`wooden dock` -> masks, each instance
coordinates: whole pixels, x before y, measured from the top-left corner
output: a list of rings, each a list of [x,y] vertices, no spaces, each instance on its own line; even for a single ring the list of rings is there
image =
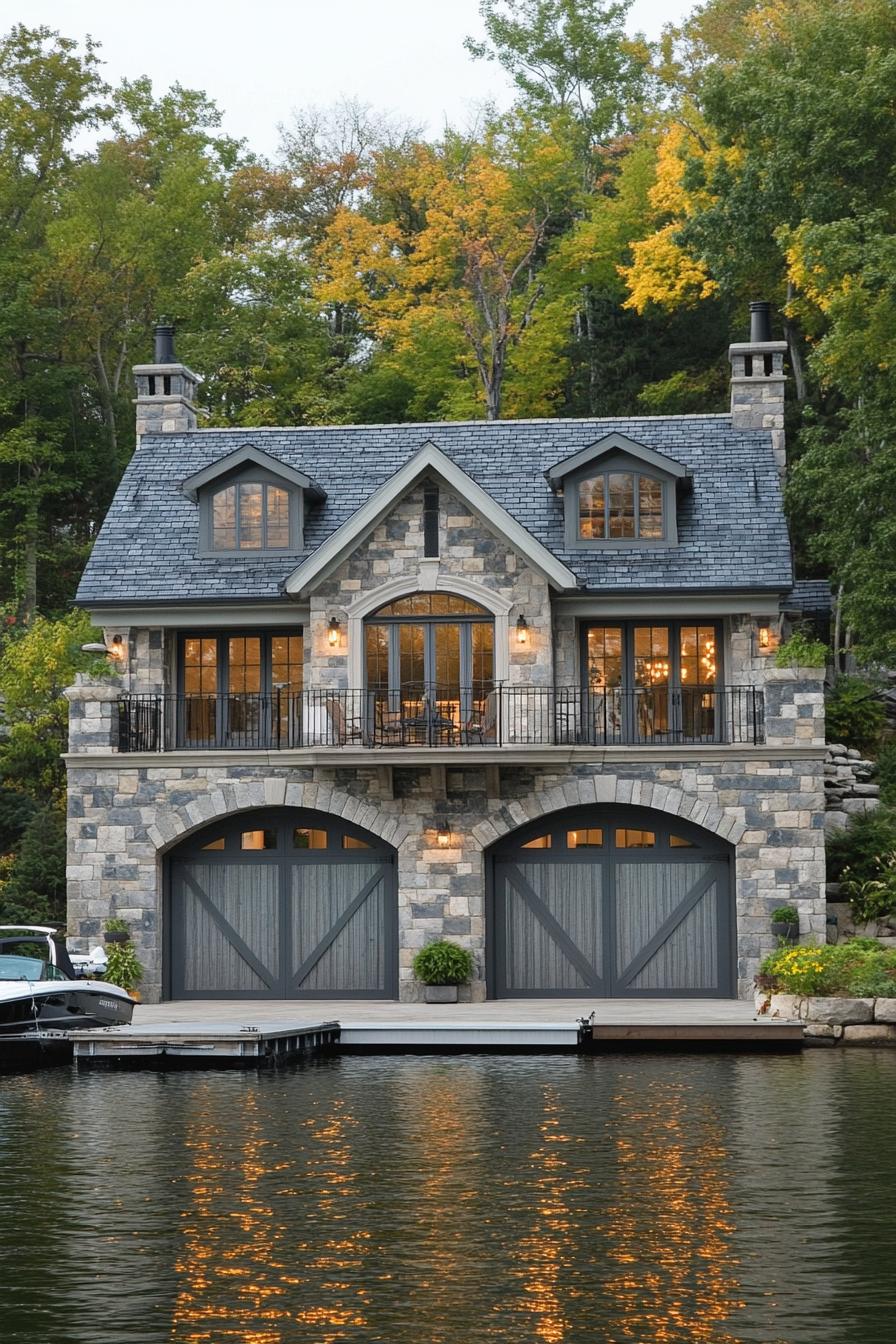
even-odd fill
[[[801,1024],[757,1017],[751,1003],[726,1000],[621,1000],[590,1002],[567,1000],[506,1000],[474,1004],[432,1005],[366,1001],[269,1002],[195,1001],[138,1006],[131,1026],[71,1033],[77,1066],[109,1065],[158,1068],[271,1065],[333,1051],[350,1053],[504,1052],[523,1053],[626,1050],[796,1050],[804,1044]]]
[[[237,1066],[274,1066],[332,1052],[339,1046],[340,1030],[339,1022],[278,1021],[240,1022],[238,1018],[228,1022],[207,1022],[200,1017],[193,1021],[167,1021],[71,1032],[74,1062],[80,1068],[103,1066],[155,1068]]]
[[[595,1023],[582,1026],[582,1048],[592,1053],[644,1049],[672,1049],[706,1051],[721,1050],[801,1050],[805,1044],[802,1023],[776,1020],[757,1020],[752,1022],[732,1023],[707,1022],[701,1023]]]

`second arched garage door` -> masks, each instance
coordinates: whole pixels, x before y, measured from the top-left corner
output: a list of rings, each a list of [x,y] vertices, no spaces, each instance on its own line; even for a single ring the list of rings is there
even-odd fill
[[[327,814],[281,808],[242,814],[202,829],[176,848],[168,858],[167,949],[167,991],[171,998],[396,998],[397,991],[395,852],[373,835]]]
[[[708,832],[645,808],[570,809],[509,835],[490,851],[489,950],[489,988],[491,997],[726,997],[734,995],[734,927],[730,847]]]

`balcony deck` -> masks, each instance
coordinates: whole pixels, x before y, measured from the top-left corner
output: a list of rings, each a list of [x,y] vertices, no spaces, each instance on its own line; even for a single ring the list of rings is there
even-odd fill
[[[378,759],[456,758],[493,760],[522,750],[527,760],[546,752],[555,761],[559,752],[591,759],[618,748],[649,749],[711,748],[733,744],[757,746],[765,742],[763,691],[750,687],[585,691],[575,687],[495,686],[489,689],[402,688],[395,692],[327,688],[269,695],[123,695],[118,704],[118,751],[124,753],[199,752],[232,753],[298,753],[326,757]]]

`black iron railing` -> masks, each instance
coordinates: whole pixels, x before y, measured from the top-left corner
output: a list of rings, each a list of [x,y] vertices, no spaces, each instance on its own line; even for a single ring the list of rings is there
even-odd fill
[[[118,747],[121,752],[185,750],[269,750],[323,747],[449,747],[533,745],[637,745],[735,743],[757,744],[764,741],[764,701],[762,691],[748,686],[717,689],[655,687],[629,690],[497,685],[472,687],[406,686],[391,690],[355,690],[319,688],[298,693],[285,690],[264,695],[124,695],[119,702]]]

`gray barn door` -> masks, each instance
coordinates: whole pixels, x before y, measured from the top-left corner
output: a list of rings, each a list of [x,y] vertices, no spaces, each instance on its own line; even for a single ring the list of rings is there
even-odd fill
[[[247,814],[194,836],[169,859],[168,938],[168,992],[172,998],[393,998],[397,992],[396,912],[394,854],[374,837],[326,815],[286,810]]]
[[[730,858],[725,846],[699,829],[641,809],[571,810],[496,847],[493,857],[489,928],[489,976],[491,997],[725,997],[734,995],[733,931]]]

